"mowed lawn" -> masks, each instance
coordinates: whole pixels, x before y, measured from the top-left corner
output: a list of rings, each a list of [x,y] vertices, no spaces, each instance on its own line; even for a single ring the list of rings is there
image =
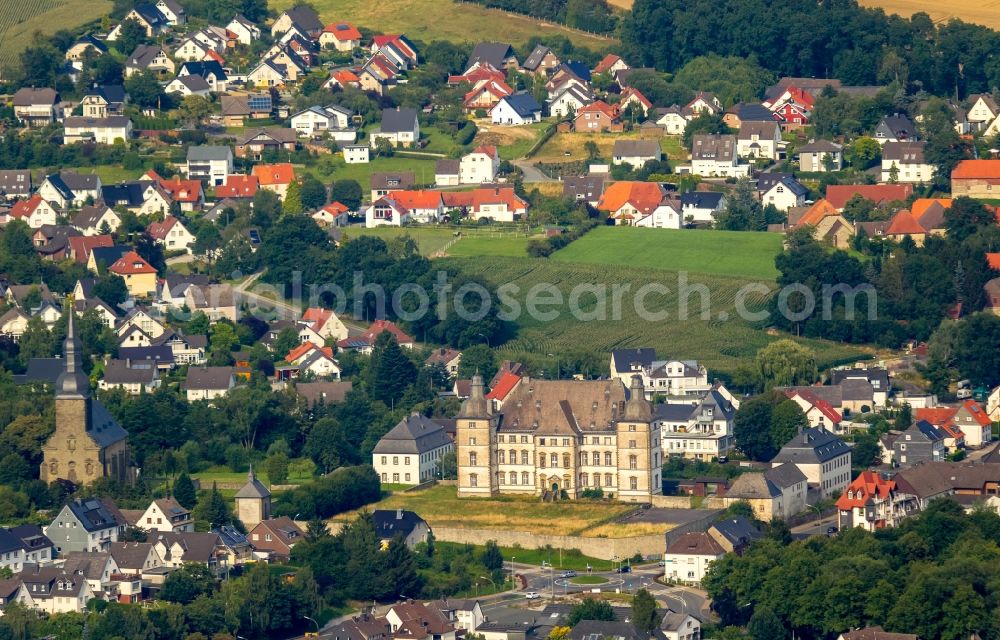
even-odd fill
[[[615,40],[592,36],[524,16],[508,14],[478,5],[457,3],[452,0],[394,0],[390,2],[374,2],[370,0],[313,0],[312,4],[326,23],[338,20],[346,20],[381,33],[403,33],[413,39],[429,42],[436,39],[454,42],[473,42],[499,40],[520,46],[534,36],[561,35],[571,39],[576,45],[602,51],[615,44]],[[296,0],[270,0],[269,9],[279,12],[296,4]]]
[[[778,276],[774,263],[775,256],[782,250],[782,238],[781,234],[690,229],[675,230],[616,227],[598,227],[553,255],[551,259],[562,262],[650,267],[650,268],[761,279],[772,281]]]
[[[111,0],[0,0],[0,71],[11,67],[17,63],[20,52],[30,44],[37,30],[44,35],[50,35],[61,29],[72,29],[85,23],[99,19],[110,12],[112,5]]]
[[[608,519],[619,517],[636,507],[620,503],[571,501],[555,503],[543,503],[536,497],[523,497],[505,496],[488,499],[469,498],[459,500],[455,486],[439,485],[426,490],[392,494],[375,504],[366,506],[363,510],[388,509],[405,509],[415,511],[433,527],[452,527],[524,531],[557,535],[567,535],[583,531]],[[352,520],[356,511],[335,517],[338,522]]]
[[[370,163],[346,164],[340,156],[332,164],[332,171],[325,171],[326,165],[322,162],[313,167],[302,169],[314,174],[320,180],[327,183],[331,181],[351,179],[357,181],[361,186],[364,193],[370,193],[370,178],[372,174],[377,172],[410,171],[414,173],[417,185],[429,185],[434,183],[436,158],[417,158],[395,155],[391,157],[376,157]]]
[[[347,238],[353,238],[366,235],[379,237],[386,241],[403,236],[408,236],[416,242],[421,255],[430,257],[438,253],[450,242],[455,239],[454,231],[447,228],[429,227],[405,227],[405,228],[385,226],[368,229],[362,226],[354,226],[344,229],[344,233]]]
[[[786,336],[767,332],[758,325],[738,318],[735,305],[736,296],[744,286],[762,279],[694,272],[687,275],[687,287],[704,286],[708,293],[708,318],[702,318],[702,301],[698,292],[681,297],[679,273],[670,270],[620,264],[641,255],[627,244],[619,243],[620,261],[582,262],[546,259],[494,257],[488,260],[448,257],[442,263],[490,283],[495,289],[509,284],[504,297],[519,304],[512,321],[517,327],[517,336],[498,348],[505,359],[567,355],[598,354],[603,361],[612,349],[653,346],[660,353],[703,362],[711,371],[732,373],[766,344]],[[860,348],[826,341],[796,339],[816,351],[820,365],[861,356],[866,352]],[[529,291],[541,284],[553,285],[562,301],[546,305],[535,290],[536,313],[528,313]],[[750,311],[765,309],[770,296],[752,289],[746,291],[745,306]],[[649,290],[642,303],[645,309],[658,315],[639,314],[636,294],[645,287]],[[592,288],[605,291],[603,308],[598,305]],[[616,305],[613,294],[615,288],[626,289]],[[574,312],[569,303],[576,289],[578,312]],[[556,296],[546,292],[544,299]]]
[[[463,233],[463,237],[446,252],[448,256],[463,257],[492,256],[526,257],[527,244],[531,238],[523,234],[480,234],[468,235]],[[543,237],[539,235],[534,237]]]

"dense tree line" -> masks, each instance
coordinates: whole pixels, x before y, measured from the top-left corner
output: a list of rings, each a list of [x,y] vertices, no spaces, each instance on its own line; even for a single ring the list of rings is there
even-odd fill
[[[617,17],[612,13],[605,0],[544,0],[536,2],[529,0],[465,0],[487,6],[564,24],[568,26],[596,33],[608,33],[613,32],[617,24]]]
[[[870,85],[892,82],[912,85],[939,96],[985,92],[1000,84],[1000,70],[989,60],[1000,43],[1000,34],[985,27],[953,20],[937,25],[923,12],[908,18],[886,14],[880,9],[861,8],[855,0],[817,2],[810,0],[790,4],[773,0],[753,0],[727,4],[724,11],[712,0],[637,0],[622,22],[621,35],[624,55],[633,66],[650,66],[673,72],[694,58],[710,53],[722,56],[755,57],[777,75],[838,78],[848,85]]]
[[[769,630],[765,637],[772,639],[799,637],[805,640],[835,637],[846,630],[881,624],[886,630],[917,634],[920,638],[963,639],[975,631],[985,638],[1000,634],[1000,586],[994,569],[1000,558],[1000,516],[988,509],[979,509],[970,516],[955,501],[935,500],[923,514],[906,519],[899,527],[879,530],[875,535],[853,527],[834,537],[814,537],[785,546],[772,538],[758,541],[742,556],[730,553],[712,564],[704,584],[724,625],[750,625],[750,629]]]

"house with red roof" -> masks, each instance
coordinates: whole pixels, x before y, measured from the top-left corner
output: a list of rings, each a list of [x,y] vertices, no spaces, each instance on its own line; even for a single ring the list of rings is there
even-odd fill
[[[168,216],[161,222],[153,222],[147,228],[147,232],[157,244],[163,246],[165,251],[183,251],[190,253],[196,239],[194,235],[183,225],[179,219],[173,216]]]
[[[996,271],[1000,271],[1000,252],[990,252],[986,254],[986,258],[990,268]]]
[[[464,83],[470,84],[472,88],[476,88],[488,82],[493,81],[505,83],[507,78],[506,74],[502,71],[496,69],[490,65],[478,66],[465,73],[461,74],[449,75],[447,81],[448,86],[457,86]]]
[[[313,219],[322,226],[347,226],[349,222],[348,218],[349,208],[338,201],[325,205],[312,214]]]
[[[300,338],[304,341],[311,340],[321,345],[327,340],[340,340],[348,337],[349,333],[348,328],[340,318],[331,310],[318,307],[309,307],[298,322],[300,326]]]
[[[840,424],[843,420],[842,416],[829,402],[810,390],[801,388],[789,391],[785,393],[800,407],[805,415],[811,427],[823,428],[829,431],[839,433],[841,429]]]
[[[159,183],[162,189],[168,193],[172,200],[178,203],[182,211],[189,211],[199,210],[203,207],[205,200],[204,191],[200,180],[182,180],[178,175],[171,179],[160,179]]]
[[[400,190],[389,192],[386,197],[406,209],[410,218],[415,222],[426,223],[438,222],[444,212],[444,206],[441,192],[432,190]]]
[[[293,348],[285,355],[284,360],[293,365],[299,364],[311,355],[315,351],[321,351],[330,357],[333,357],[333,347],[320,347],[310,341],[306,341]]]
[[[856,195],[872,201],[877,205],[881,205],[897,201],[906,201],[913,192],[913,186],[909,184],[886,184],[866,185],[856,184],[854,185],[829,185],[824,198],[839,211],[843,210],[849,200]]]
[[[157,270],[134,250],[129,251],[108,267],[108,271],[122,277],[131,296],[136,298],[152,296],[157,292]]]
[[[256,175],[227,175],[224,184],[216,187],[215,192],[216,199],[228,198],[236,200],[241,199],[252,199],[256,194],[259,187],[259,181]]]
[[[841,530],[858,527],[868,531],[896,526],[905,515],[902,497],[897,495],[896,481],[884,477],[876,471],[865,470],[852,481],[836,502],[838,513],[838,528]]]
[[[319,37],[319,42],[322,47],[335,49],[336,51],[348,52],[360,46],[362,37],[360,31],[353,25],[347,22],[335,22],[326,26]]]
[[[620,120],[621,113],[618,105],[610,105],[602,100],[597,100],[578,109],[574,120],[574,130],[578,132],[591,132],[622,131],[623,127]]]
[[[475,87],[470,91],[466,93],[463,99],[463,106],[467,113],[470,113],[482,109],[488,111],[502,99],[513,94],[513,89],[504,81],[491,79]]]
[[[660,204],[666,194],[664,189],[656,183],[633,181],[619,181],[606,186],[605,191],[601,196],[597,206],[598,210],[606,212],[610,218],[614,219],[616,224],[631,224],[632,221],[651,215]]]
[[[366,228],[374,228],[380,226],[395,226],[400,227],[409,224],[410,220],[409,210],[401,204],[397,202],[387,194],[377,199],[365,210]]]
[[[253,166],[252,175],[257,178],[260,188],[267,189],[273,191],[283,200],[287,194],[288,187],[295,179],[295,173],[293,165],[289,163],[278,163],[274,164],[260,164]]]
[[[459,183],[464,184],[479,184],[493,182],[499,169],[500,161],[496,146],[492,145],[480,145],[462,157],[459,163]]]
[[[600,74],[604,73],[613,75],[619,71],[626,70],[630,68],[628,64],[619,56],[615,54],[607,54],[595,67],[592,72],[594,74]]]
[[[332,71],[329,78],[324,85],[324,88],[331,89],[335,87],[345,88],[350,87],[357,88],[361,88],[361,81],[359,77],[353,70],[346,69]]]
[[[69,256],[76,262],[80,264],[87,264],[89,260],[91,252],[94,248],[108,248],[114,246],[114,238],[109,235],[97,235],[95,236],[72,236],[68,238],[69,246]]]
[[[487,218],[496,222],[513,222],[526,215],[529,204],[517,195],[512,187],[494,187],[492,188],[480,188],[472,191],[472,202],[468,212],[471,217],[476,220]]]
[[[378,336],[384,332],[389,332],[394,335],[399,345],[404,348],[412,349],[415,343],[413,339],[395,324],[391,321],[380,319],[372,322],[368,330],[357,336],[352,336],[338,341],[337,345],[340,350],[353,350],[363,354],[370,354]]]
[[[628,86],[622,93],[617,106],[620,114],[625,111],[632,105],[641,110],[643,116],[648,115],[649,110],[653,108],[652,102],[637,89]]]
[[[777,116],[783,129],[789,130],[799,128],[808,125],[814,106],[814,99],[812,94],[803,89],[789,85],[782,94],[765,104],[773,114]]]
[[[37,229],[45,225],[57,225],[58,212],[54,206],[37,194],[28,199],[16,202],[11,208],[9,213],[10,219],[23,220],[31,229]]]
[[[924,420],[944,430],[953,438],[963,441],[966,446],[977,448],[984,446],[992,441],[992,421],[982,406],[974,400],[966,400],[962,404],[952,407],[936,407],[915,409],[914,419],[918,420]]]
[[[994,159],[966,159],[957,163],[951,174],[951,187],[952,197],[966,196],[974,198],[995,198],[1000,186],[1000,160]]]
[[[899,242],[908,237],[918,246],[922,246],[928,234],[928,232],[916,219],[908,209],[901,209],[891,218],[890,223],[884,234],[886,238]]]
[[[490,401],[494,411],[499,411],[505,401],[520,382],[523,376],[508,371],[503,374],[486,396],[486,399]]]

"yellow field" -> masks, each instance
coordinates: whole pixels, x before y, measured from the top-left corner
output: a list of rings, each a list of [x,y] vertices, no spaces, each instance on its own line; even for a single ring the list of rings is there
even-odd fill
[[[395,0],[391,2],[374,2],[370,0],[313,0],[312,4],[319,12],[323,21],[346,20],[383,33],[404,33],[411,38],[429,42],[437,38],[454,42],[478,42],[484,40],[501,40],[516,45],[523,44],[532,36],[562,35],[572,39],[575,44],[602,51],[614,40],[590,36],[558,25],[547,23],[528,17],[509,14],[472,4],[457,3],[452,0]],[[297,0],[271,0],[268,7],[279,12],[295,4]]]
[[[0,72],[16,63],[18,54],[30,43],[36,31],[49,35],[61,29],[71,29],[106,15],[110,12],[112,4],[111,0],[31,0],[27,2],[11,0],[0,0]]]
[[[956,17],[966,22],[981,24],[993,28],[1000,28],[1000,2],[989,0],[977,3],[967,0],[860,0],[860,4],[867,7],[883,8],[887,13],[896,13],[907,17],[918,12],[926,12],[933,20],[943,22]]]
[[[639,139],[638,133],[602,133],[570,132],[568,133],[557,133],[550,138],[532,159],[533,161],[553,163],[586,160],[587,156],[585,146],[588,141],[592,141],[596,143],[600,152],[600,157],[610,160],[612,149],[616,140],[627,139]],[[665,136],[660,139],[660,147],[670,160],[685,160],[689,154],[681,149],[679,136]]]

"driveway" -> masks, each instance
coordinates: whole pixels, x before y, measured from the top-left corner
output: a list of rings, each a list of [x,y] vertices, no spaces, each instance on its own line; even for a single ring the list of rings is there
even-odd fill
[[[557,182],[559,181],[548,176],[542,172],[531,162],[527,160],[515,160],[514,163],[523,173],[523,183],[530,183]]]

